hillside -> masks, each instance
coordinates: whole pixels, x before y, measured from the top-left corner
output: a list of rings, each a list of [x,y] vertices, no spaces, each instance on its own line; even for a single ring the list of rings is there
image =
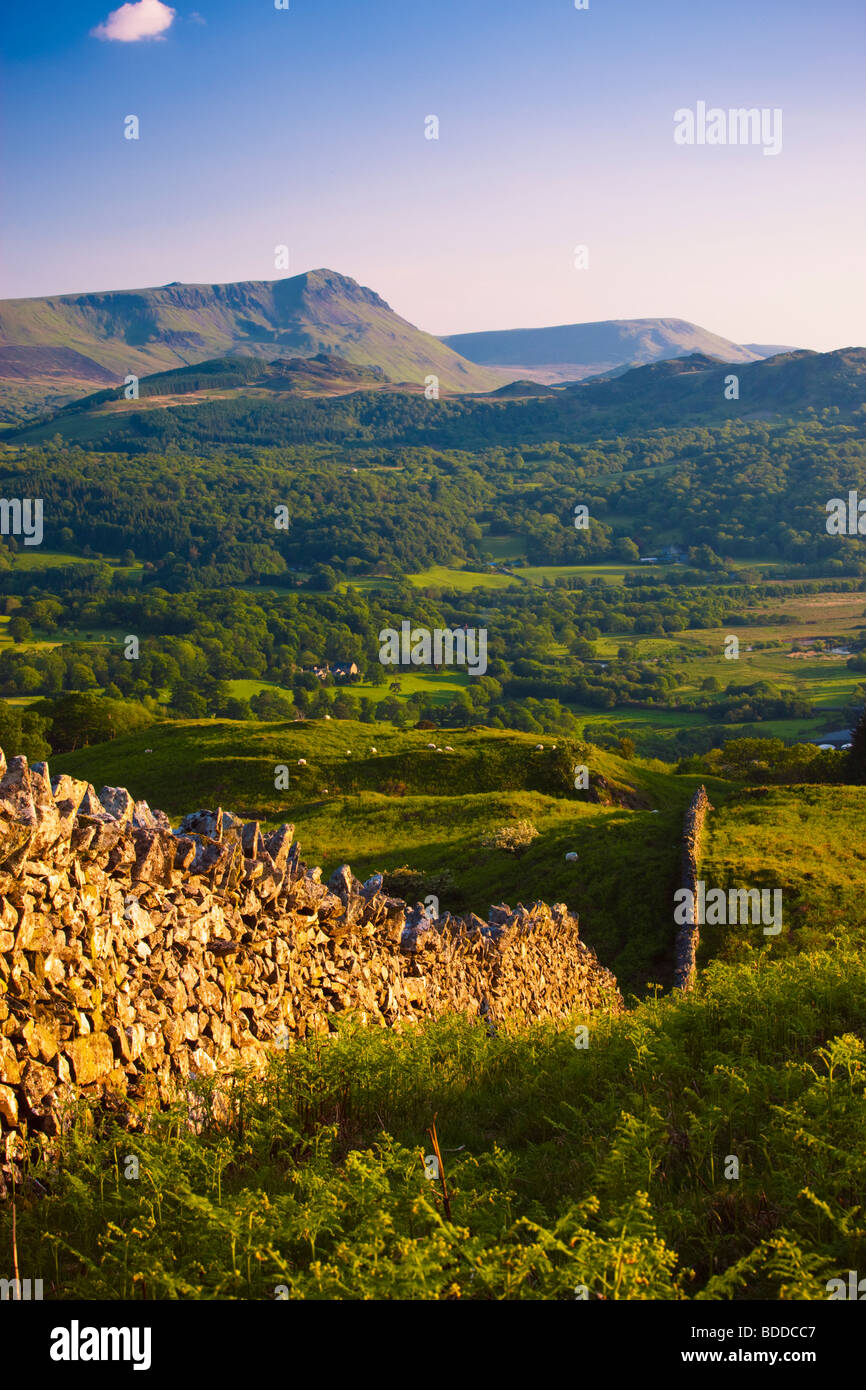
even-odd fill
[[[88,447],[155,451],[172,439],[191,447],[206,441],[267,446],[339,438],[344,445],[393,441],[460,448],[522,440],[591,440],[600,432],[642,434],[649,429],[754,418],[801,417],[810,411],[834,407],[855,416],[866,399],[866,348],[854,347],[828,353],[800,351],[732,364],[701,352],[617,370],[554,388],[523,379],[486,392],[444,393],[442,400],[425,400],[422,381],[388,383],[380,367],[353,365],[336,353],[262,361],[242,356],[214,359],[141,378],[138,399],[126,400],[122,386],[91,392],[32,423],[27,422],[6,431],[5,438],[22,444],[42,442],[57,435]],[[737,376],[737,399],[727,399],[728,377]]]
[[[5,914],[11,1010],[0,1000],[0,1114],[8,1166],[24,1159],[17,1126],[26,1119],[32,1146],[13,1215],[0,1206],[0,1234],[15,1237],[19,1261],[52,1299],[621,1300],[826,1300],[831,1282],[863,1259],[864,924],[851,863],[863,834],[866,790],[834,787],[741,788],[716,782],[701,871],[710,883],[782,885],[785,933],[769,941],[756,927],[707,935],[696,988],[617,1005],[603,952],[581,949],[586,925],[558,909],[496,910],[464,940],[434,927],[403,945],[406,915],[379,881],[303,874],[290,826],[265,834],[231,816],[188,816],[175,839],[140,797],[148,757],[160,758],[148,786],[175,775],[192,725],[151,756],[128,741],[70,756],[103,778],[126,766],[134,793],[93,788],[13,763],[3,786],[5,876],[17,875]],[[603,865],[631,887],[618,908],[625,937],[642,934],[632,906],[654,884],[634,859],[646,812],[623,809],[618,817],[570,804],[597,816],[598,859],[578,871],[594,879]],[[688,779],[589,751],[626,790],[673,804]],[[437,819],[446,826],[480,741],[444,760]],[[333,770],[339,731],[324,726],[260,733],[272,745],[298,737]],[[527,740],[505,738],[488,780],[511,783],[515,755],[532,768]],[[260,798],[258,774],[231,768],[229,729],[214,729],[210,751],[223,747],[224,775]],[[30,906],[49,886],[64,928],[47,933]],[[512,991],[535,992],[544,1016],[528,1022],[512,1012]],[[63,1133],[63,1163],[54,1162],[59,1114],[77,1096],[79,1121]],[[243,1050],[248,1070],[224,1079],[214,1061],[231,1047]],[[385,764],[420,765],[419,730],[402,753],[383,745]],[[462,1006],[492,970],[494,1013]],[[390,1026],[426,998],[439,1016]],[[668,903],[680,840],[670,823]],[[156,852],[165,842],[185,867],[172,870]],[[575,982],[563,967],[569,951],[579,952]],[[367,999],[367,1023],[344,1004]],[[53,860],[57,836],[74,850]],[[575,990],[570,1017],[557,1001]]]
[[[448,347],[398,316],[375,292],[332,270],[321,269],[279,280],[207,285],[173,283],[162,287],[0,301],[0,382],[5,383],[4,400],[14,400],[24,375],[31,399],[38,388],[54,399],[64,390],[68,398],[131,373],[141,376],[238,352],[271,359],[278,355],[311,357],[319,353],[336,353],[357,366],[379,366],[390,380],[423,383],[426,374],[437,374],[443,387],[456,390],[486,390],[501,384],[507,374],[487,371],[463,360]]]
[[[612,416],[616,410],[647,412],[642,417],[659,424],[692,418],[747,417],[751,415],[802,414],[810,408],[821,410],[833,407],[856,412],[866,399],[866,347],[853,347],[823,354],[806,351],[783,352],[765,360],[732,364],[701,352],[635,368],[605,380],[588,382],[564,388],[581,407]],[[738,398],[726,399],[726,383],[733,373],[737,379]]]
[[[545,382],[578,380],[629,365],[637,366],[656,361],[700,353],[728,362],[749,363],[764,354],[760,348],[738,345],[699,326],[676,318],[601,321],[537,328],[454,334],[441,338],[447,346],[473,362],[490,367],[508,367],[522,376]],[[772,347],[766,353],[784,350]]]
[[[489,901],[566,901],[581,917],[586,938],[630,989],[669,975],[669,898],[682,814],[700,778],[673,776],[650,763],[628,762],[602,750],[555,739],[539,752],[536,737],[490,730],[403,731],[345,720],[253,725],[223,721],[161,724],[102,745],[51,758],[52,768],[87,780],[128,783],[135,793],[177,817],[194,804],[220,803],[269,827],[290,819],[307,853],[328,874],[338,867],[350,842],[353,868],[360,875],[411,869],[412,899],[434,893],[451,912],[486,912]],[[540,832],[520,855],[480,846],[484,835],[525,820]],[[574,792],[573,763],[591,759],[590,791]],[[274,748],[288,771],[288,790],[274,791]],[[625,878],[611,852],[614,842],[636,872]],[[181,764],[187,770],[180,784],[175,773]],[[570,851],[579,854],[577,863],[564,859]]]

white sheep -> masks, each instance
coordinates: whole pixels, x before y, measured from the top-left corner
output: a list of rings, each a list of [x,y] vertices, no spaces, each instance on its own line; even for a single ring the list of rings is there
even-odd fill
[[[446,745],[444,751],[449,753],[454,751],[453,747]]]
[[[376,754],[378,750],[377,749],[376,747],[372,747],[371,746],[370,751],[372,754]]]
[[[537,744],[534,751],[543,751],[544,749],[544,745],[542,744]]]
[[[428,749],[433,750],[435,750],[436,745],[435,744],[431,742],[426,745]]]
[[[307,760],[303,758],[302,758],[298,760],[298,766],[307,766]]]
[[[567,852],[565,855],[565,861],[572,862],[578,859],[578,852]]]

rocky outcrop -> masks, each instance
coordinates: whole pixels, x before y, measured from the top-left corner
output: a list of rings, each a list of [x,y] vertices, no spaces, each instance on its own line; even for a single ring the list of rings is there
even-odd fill
[[[704,825],[707,812],[712,809],[704,786],[700,786],[694,796],[685,814],[683,832],[681,886],[692,894],[691,903],[697,903],[699,863]],[[686,907],[686,920],[676,935],[674,953],[674,987],[687,990],[693,986],[696,976],[696,957],[699,940],[699,930],[694,906]]]
[[[119,788],[95,788],[65,775],[51,779],[47,765],[13,757],[8,766],[0,751],[0,1190],[23,1151],[24,1135],[60,1133],[69,1101],[77,1095],[134,1112],[134,1102],[169,1103],[196,1077],[241,1063],[261,1067],[275,1045],[333,1028],[339,1015],[350,1011],[370,1025],[395,1026],[457,1010],[483,1018],[489,1028],[508,1020],[561,1017],[572,1011],[622,1007],[615,980],[580,938],[577,921],[564,905],[494,906],[486,922],[474,916],[436,918],[384,893],[381,874],[361,883],[344,864],[325,885],[319,868],[306,868],[291,824],[266,833],[223,810],[195,812],[174,832],[167,817]]]

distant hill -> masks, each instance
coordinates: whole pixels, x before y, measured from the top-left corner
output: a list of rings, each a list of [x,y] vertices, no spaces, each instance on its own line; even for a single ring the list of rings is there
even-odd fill
[[[243,355],[212,359],[185,367],[145,376],[138,383],[138,401],[153,400],[155,404],[170,404],[176,397],[194,395],[209,399],[240,391],[251,394],[265,391],[302,395],[327,395],[383,385],[387,382],[382,368],[375,366],[355,366],[336,354],[320,353],[312,357],[278,358],[271,362]],[[114,401],[126,403],[123,386],[114,385],[105,391],[88,394],[64,407],[62,414],[86,412]]]
[[[546,382],[574,381],[632,366],[699,353],[728,362],[749,362],[789,348],[741,346],[682,319],[642,319],[602,321],[549,327],[459,334],[442,337],[443,343],[471,361],[484,366],[512,368],[522,376]]]
[[[639,411],[645,423],[664,424],[683,423],[694,418],[774,416],[784,414],[799,415],[811,407],[819,411],[834,406],[848,412],[861,408],[866,400],[866,348],[852,348],[826,353],[797,350],[750,363],[733,364],[702,354],[649,364],[608,378],[565,387],[564,394],[592,412],[602,412],[613,417],[624,411]],[[739,395],[735,401],[726,399],[725,386],[734,366]]]
[[[19,389],[30,402],[41,392],[44,400],[68,399],[109,382],[120,383],[127,374],[144,375],[238,353],[269,358],[286,351],[300,358],[335,353],[357,366],[379,366],[390,381],[424,383],[425,376],[435,374],[444,390],[489,390],[501,384],[508,374],[486,370],[466,361],[440,341],[399,317],[377,293],[334,271],[321,269],[279,280],[242,282],[217,285],[175,283],[158,288],[0,301],[0,383],[3,400],[14,400]]]
[[[507,383],[489,394],[495,397],[527,397],[550,396],[557,394],[555,389],[549,385],[531,380],[518,380]]]
[[[757,354],[759,358],[763,359],[784,353],[790,353],[798,350],[791,346],[777,345],[767,345],[752,343],[742,345],[747,349]]]
[[[57,434],[89,448],[160,449],[170,440],[240,442],[268,445],[301,441],[374,438],[463,448],[467,442],[552,438],[584,439],[600,432],[628,433],[730,419],[795,417],[832,407],[858,419],[866,406],[866,348],[852,348],[824,354],[802,350],[735,365],[701,353],[629,368],[554,388],[520,380],[492,391],[426,401],[421,386],[389,383],[377,368],[353,366],[333,354],[265,361],[241,356],[218,359],[140,379],[138,400],[126,400],[118,387],[94,393],[4,435],[9,442],[36,444]],[[737,399],[727,399],[728,377],[737,376]]]

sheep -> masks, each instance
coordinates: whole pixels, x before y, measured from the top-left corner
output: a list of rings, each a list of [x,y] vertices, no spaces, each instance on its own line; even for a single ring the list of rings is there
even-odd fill
[[[150,748],[148,748],[143,751],[147,754],[151,753],[154,751]]]
[[[428,749],[433,750],[435,750],[436,745],[435,744],[431,742],[426,745]]]
[[[307,766],[307,760],[303,758],[302,758],[298,760],[298,766]]]
[[[346,749],[346,753],[349,757],[351,754],[352,750],[348,749]]]
[[[371,747],[370,750],[371,754],[377,754],[377,750],[378,751],[376,747]]]
[[[534,751],[544,751],[544,745],[542,744],[537,744]]]
[[[444,751],[449,753],[454,751],[453,747],[446,745]]]
[[[567,852],[565,855],[565,861],[572,862],[578,859],[578,852]]]

